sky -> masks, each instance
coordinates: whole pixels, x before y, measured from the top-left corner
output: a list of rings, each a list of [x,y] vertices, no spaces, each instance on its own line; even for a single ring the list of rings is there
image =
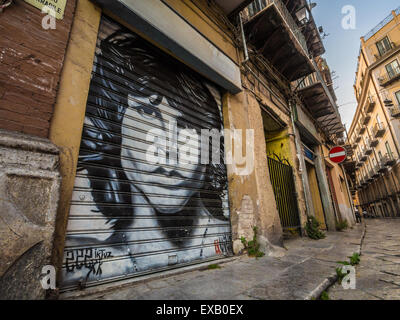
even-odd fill
[[[332,72],[335,71],[334,78],[334,86],[338,101],[339,110],[344,124],[349,130],[357,105],[353,87],[360,45],[360,37],[366,34],[388,16],[392,11],[400,6],[400,0],[356,0],[352,1],[346,0],[312,0],[318,5],[312,11],[317,27],[322,26],[325,32],[328,36],[323,40],[326,51],[324,55]],[[355,8],[355,29],[344,29],[342,26],[342,21],[347,14],[342,14],[342,8],[349,5]]]

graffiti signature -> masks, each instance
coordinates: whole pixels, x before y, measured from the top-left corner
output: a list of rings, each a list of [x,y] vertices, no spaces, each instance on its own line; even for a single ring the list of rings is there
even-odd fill
[[[66,268],[67,272],[73,272],[76,270],[81,270],[84,266],[84,268],[89,269],[88,276],[91,272],[95,275],[101,275],[102,271],[101,267],[105,259],[112,257],[111,251],[106,251],[106,249],[100,249],[87,248],[83,249],[79,249],[71,250],[66,251]]]

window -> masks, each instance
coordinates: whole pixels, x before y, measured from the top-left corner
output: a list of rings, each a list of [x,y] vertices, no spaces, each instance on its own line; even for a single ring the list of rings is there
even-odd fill
[[[379,128],[381,123],[380,119],[379,114],[376,115],[376,120],[378,124]]]
[[[390,146],[388,142],[386,142],[385,145],[387,152],[388,156],[392,157],[390,156],[392,156],[392,152]]]
[[[379,151],[378,154],[380,160],[384,159],[383,158],[381,151]]]
[[[388,73],[390,79],[394,77],[400,73],[400,70],[399,65],[397,60],[394,60],[389,64],[385,66],[386,69]]]
[[[392,49],[391,43],[390,42],[387,36],[380,41],[376,43],[377,48],[380,55],[381,56],[383,55],[391,49]]]
[[[398,104],[400,105],[400,91],[397,91],[395,94]]]

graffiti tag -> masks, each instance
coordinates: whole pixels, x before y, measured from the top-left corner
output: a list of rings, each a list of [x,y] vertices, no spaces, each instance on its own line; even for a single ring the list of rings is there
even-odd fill
[[[71,250],[66,251],[66,268],[67,272],[73,272],[76,270],[80,270],[83,268],[89,269],[88,276],[91,272],[95,275],[101,275],[102,271],[101,267],[105,259],[112,257],[111,251],[106,251],[106,249],[100,249],[87,248],[83,249],[79,249]]]

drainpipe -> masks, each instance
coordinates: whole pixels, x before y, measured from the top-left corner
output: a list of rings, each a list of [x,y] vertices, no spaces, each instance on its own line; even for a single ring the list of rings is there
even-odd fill
[[[297,153],[297,157],[299,161],[299,169],[303,187],[304,191],[304,195],[306,207],[306,215],[307,217],[311,215],[312,215],[313,210],[311,208],[307,194],[307,190],[309,190],[309,189],[305,180],[304,174],[308,173],[307,172],[306,168],[303,164],[304,160],[302,162],[302,148],[300,142],[299,143],[298,133],[295,122],[293,109],[295,106],[293,102],[294,101],[289,101],[290,105],[290,114],[294,135],[295,142]]]
[[[246,41],[245,36],[242,17],[242,12],[240,12],[238,16],[239,16],[239,20],[241,32],[242,41],[243,45],[245,59],[246,60],[242,61],[242,65],[245,65],[249,60],[248,50]]]

